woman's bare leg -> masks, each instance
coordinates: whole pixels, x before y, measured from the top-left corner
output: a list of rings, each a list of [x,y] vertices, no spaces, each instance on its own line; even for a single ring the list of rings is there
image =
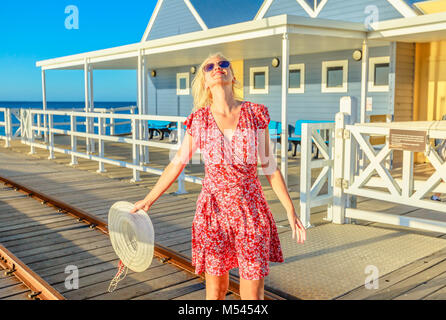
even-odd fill
[[[259,280],[248,280],[241,278],[240,279],[240,295],[242,300],[264,300],[264,278],[263,278]]]
[[[227,273],[221,276],[216,276],[205,273],[206,287],[206,300],[224,300],[228,289],[229,283],[229,272],[227,272]]]

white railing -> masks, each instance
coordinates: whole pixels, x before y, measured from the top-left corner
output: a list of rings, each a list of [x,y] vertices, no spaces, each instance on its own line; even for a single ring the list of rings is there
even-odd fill
[[[55,153],[63,153],[71,156],[71,165],[76,165],[78,157],[97,161],[99,165],[97,172],[105,172],[104,164],[108,164],[133,169],[133,182],[140,181],[140,172],[146,172],[161,175],[163,170],[146,166],[149,161],[149,146],[171,150],[168,156],[173,156],[180,147],[184,135],[183,122],[186,118],[175,116],[162,116],[127,114],[120,114],[104,112],[98,112],[90,113],[71,111],[31,109],[20,109],[20,117],[21,139],[22,143],[29,145],[31,149],[30,154],[34,153],[36,148],[44,149],[49,151],[49,159],[55,159]],[[177,122],[178,138],[176,144],[151,141],[147,141],[148,120],[159,120],[173,122]],[[132,145],[132,161],[128,162],[105,157],[104,141],[128,144]],[[123,123],[115,120],[123,120],[131,125],[131,137],[107,135],[105,130],[107,120],[109,121],[108,125],[112,124],[119,125]],[[98,143],[98,151],[96,156],[90,149],[80,153],[78,149],[78,137]],[[190,175],[185,175],[183,171],[178,178],[178,193],[185,193],[184,181],[201,184],[201,178]],[[98,133],[90,132],[82,132],[77,130],[78,118],[85,118],[84,125],[91,121],[96,122],[98,127]],[[55,134],[70,136],[70,149],[65,149],[55,145]],[[57,128],[53,119],[57,116],[70,116],[69,130]],[[38,140],[40,132],[46,133],[48,137],[48,143]],[[5,118],[11,119],[10,113],[7,117],[8,109],[0,109],[6,114]],[[47,122],[47,127],[41,125]]]
[[[331,207],[333,200],[333,193],[332,180],[334,159],[333,161],[334,133],[335,123],[302,123],[301,147],[300,190],[300,218],[305,228],[311,228],[310,215],[311,208],[324,205],[328,205],[327,215],[327,219],[331,221]],[[312,170],[317,170],[321,169],[319,174],[314,183],[312,183]],[[319,151],[315,154],[321,153],[322,158],[313,157],[313,145]],[[327,193],[320,194],[325,185],[327,189]]]
[[[124,111],[130,111],[130,114],[135,114],[137,110],[137,106],[124,106],[126,107],[106,108],[94,108],[94,112],[109,113],[113,114]],[[119,126],[127,125],[131,124],[131,121],[125,121],[115,122],[115,118],[110,118],[112,119],[107,119],[105,126],[110,128],[110,134],[115,136],[116,132],[116,127]],[[55,109],[58,111],[66,111],[83,112],[84,108],[73,108],[69,109]],[[41,122],[43,124],[43,115],[37,115],[36,120],[39,127]],[[70,125],[70,122],[56,122],[52,125],[59,126]],[[87,126],[89,124],[85,121],[83,122],[77,122],[78,125],[83,125]],[[93,125],[95,127],[99,127],[99,123],[94,122]],[[38,136],[41,136],[41,132],[38,132]]]
[[[436,139],[446,139],[446,121],[418,122],[373,123],[349,125],[345,124],[345,114],[339,112],[336,116],[336,129],[334,183],[333,223],[343,223],[351,219],[356,219],[410,227],[426,230],[446,233],[446,222],[430,219],[409,217],[364,210],[359,210],[350,205],[348,199],[353,196],[359,196],[391,202],[446,213],[446,203],[430,200],[430,194],[434,192],[446,193],[446,163],[431,144],[429,140]],[[431,164],[434,173],[427,180],[415,179],[414,174],[414,152],[409,149],[404,149],[401,175],[390,171],[385,161],[390,157],[393,150],[389,144],[389,137],[391,129],[408,131],[408,136],[426,132],[427,137],[423,152]],[[366,137],[373,136],[384,136],[387,143],[379,150],[375,150]],[[363,152],[367,160],[359,171],[356,154],[358,149]]]
[[[5,140],[5,147],[9,147],[11,143],[12,137],[12,136],[11,113],[9,112],[11,112],[9,108],[0,108],[0,114],[2,114],[3,121],[0,121],[0,128],[3,128],[4,134],[5,135],[0,135],[0,139]]]
[[[19,109],[4,108],[0,108],[0,113],[1,115],[2,113],[4,121],[0,121],[0,128],[3,127],[4,134],[0,135],[0,139],[5,141],[5,147],[9,147],[11,145],[11,141],[15,138],[20,134],[20,124],[16,123],[13,123],[12,119],[15,117],[18,119],[20,118],[19,111]],[[14,128],[18,128],[17,127],[19,128],[14,132]]]

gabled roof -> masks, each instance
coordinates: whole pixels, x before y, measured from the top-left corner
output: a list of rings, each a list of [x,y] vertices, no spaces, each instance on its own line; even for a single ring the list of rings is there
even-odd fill
[[[264,0],[182,0],[177,0],[186,5],[188,9],[200,26],[202,30],[207,30],[208,28],[212,28],[244,22],[253,20],[261,5]],[[147,26],[141,41],[147,41],[150,33],[160,10],[163,5],[164,0],[158,0],[158,1]]]
[[[151,38],[154,39],[193,31],[206,30],[227,25],[231,25],[247,21],[263,19],[273,4],[282,0],[158,0],[157,4],[152,14],[151,18],[141,41],[146,41]],[[337,1],[331,0],[287,0],[287,7],[292,2],[301,9],[303,16],[308,16],[314,18],[320,17],[319,14],[324,15],[324,8],[327,4],[328,11],[333,12],[333,7],[337,5]],[[413,3],[420,2],[420,0],[380,0],[380,3],[384,3],[387,7],[392,8],[393,14],[386,19],[391,19],[398,15],[405,18],[417,16],[416,12],[412,7]],[[189,16],[175,19],[168,18],[166,23],[166,13],[171,9],[175,11],[181,11]],[[175,21],[177,30],[170,31],[171,35],[158,31],[172,29],[172,21]],[[156,21],[164,21],[155,28],[157,31],[151,32]],[[157,20],[159,12],[165,8],[161,18]],[[342,18],[337,19],[329,16],[328,19],[342,20]],[[287,12],[280,12],[280,14],[291,14]],[[172,9],[173,4],[176,9]]]
[[[211,28],[243,22],[253,20],[264,0],[189,0],[193,5],[208,27]]]
[[[385,0],[390,4],[404,17],[412,17],[418,14],[411,8],[412,3],[419,2],[418,0]],[[316,18],[323,9],[325,5],[329,0],[316,0],[314,9],[310,4],[314,2],[310,0],[295,0],[308,14],[308,16]],[[265,15],[275,0],[264,0],[255,17],[255,19],[262,19]]]

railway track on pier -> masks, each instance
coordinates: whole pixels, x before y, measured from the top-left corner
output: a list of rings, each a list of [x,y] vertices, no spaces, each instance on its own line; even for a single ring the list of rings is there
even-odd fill
[[[167,247],[156,244],[153,262],[149,269],[141,273],[134,273],[130,271],[114,293],[107,292],[109,282],[116,272],[119,259],[114,252],[109,239],[107,223],[100,218],[48,195],[4,177],[0,177],[0,181],[5,185],[1,188],[0,199],[8,199],[9,206],[0,201],[0,245],[0,266],[6,271],[0,280],[0,299],[6,298],[51,299],[117,299],[121,300],[134,299],[193,299],[194,293],[204,289],[204,275],[198,276],[194,274],[194,269],[188,257]],[[229,290],[232,294],[230,298],[239,300],[239,279],[231,274]],[[265,288],[265,300],[285,299],[280,294]],[[76,274],[78,281],[78,286],[72,281]]]

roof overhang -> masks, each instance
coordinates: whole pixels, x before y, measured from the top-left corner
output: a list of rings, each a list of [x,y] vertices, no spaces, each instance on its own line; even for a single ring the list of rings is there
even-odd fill
[[[375,40],[383,40],[405,42],[428,42],[446,40],[446,12],[437,13],[407,18],[389,20],[372,24],[373,31],[369,32],[368,39]]]
[[[83,69],[86,61],[96,69],[136,69],[139,53],[147,57],[148,65],[152,68],[158,68],[200,64],[210,53],[221,51],[233,60],[263,58],[282,55],[282,35],[287,32],[290,43],[290,55],[358,48],[367,35],[367,31],[362,23],[354,23],[323,19],[311,18],[287,15],[282,15],[273,17],[226,26],[154,40],[57,58],[37,62],[36,66],[45,70],[52,69]],[[389,42],[376,41],[370,44],[374,46],[384,45]]]

